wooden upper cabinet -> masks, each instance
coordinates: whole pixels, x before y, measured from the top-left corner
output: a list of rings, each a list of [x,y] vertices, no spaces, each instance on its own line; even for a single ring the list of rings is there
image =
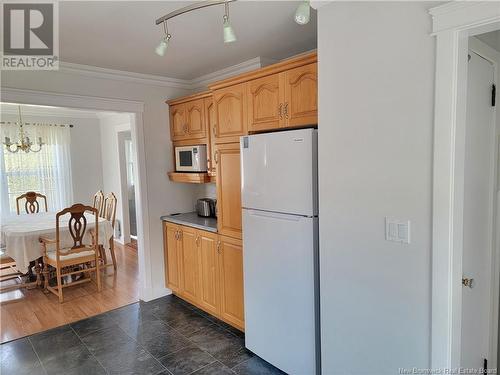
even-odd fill
[[[205,114],[207,130],[209,137],[208,167],[208,174],[211,176],[216,176],[216,165],[214,157],[215,151],[215,140],[216,124],[215,107],[212,96],[204,99]]]
[[[181,258],[182,268],[182,295],[188,299],[194,301],[196,301],[198,294],[198,262],[197,239],[197,231],[191,227],[182,226],[181,236],[182,246]]]
[[[239,143],[232,143],[230,144],[222,144],[216,145],[215,159],[217,164],[217,175],[216,179],[217,191],[217,206],[218,214],[217,218],[218,232],[219,234],[237,238],[242,238],[242,214],[241,199],[240,150]]]
[[[196,242],[198,247],[199,276],[200,282],[199,302],[202,308],[214,315],[218,315],[219,313],[220,296],[219,291],[219,258],[217,248],[217,234],[204,231],[198,231]]]
[[[318,90],[317,63],[313,63],[288,70],[284,72],[284,112],[287,127],[295,127],[318,124]]]
[[[180,230],[178,225],[168,223],[164,223],[164,255],[166,278],[166,287],[175,292],[179,292],[182,288],[181,279],[182,281],[182,268],[181,259],[182,245],[179,234]]]
[[[239,137],[246,134],[247,130],[247,100],[246,83],[243,83],[217,90],[214,93],[216,131],[215,133],[216,143],[224,143],[239,142]]]
[[[204,111],[204,99],[199,99],[185,103],[186,111],[186,122],[188,137],[193,139],[198,138],[202,138],[206,137],[206,127]]]
[[[188,136],[186,121],[186,107],[184,102],[180,104],[170,106],[170,122],[171,138],[173,141],[186,139]]]
[[[219,236],[218,250],[220,258],[219,260],[221,300],[220,307],[220,316],[225,320],[231,323],[240,329],[244,329],[244,299],[243,276],[243,260],[242,241],[235,239],[222,236]]]
[[[283,106],[283,84],[279,84],[283,77],[278,73],[248,82],[248,131],[258,131],[278,128],[284,125]]]

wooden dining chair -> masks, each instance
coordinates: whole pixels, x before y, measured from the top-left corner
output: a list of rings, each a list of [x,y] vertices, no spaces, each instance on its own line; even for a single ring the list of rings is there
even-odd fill
[[[104,201],[104,195],[102,190],[98,190],[94,195],[93,200],[93,207],[97,209],[99,217],[102,217],[103,215]]]
[[[101,291],[98,236],[98,224],[99,218],[97,209],[93,207],[80,204],[74,204],[74,205],[61,211],[56,214],[56,238],[52,239],[40,237],[44,252],[43,258],[44,262],[44,275],[45,289],[57,295],[61,304],[63,301],[63,288],[91,281],[91,276],[63,285],[62,278],[66,276],[83,273],[90,273],[95,272],[98,291]],[[73,244],[69,247],[64,246],[62,237],[61,226],[61,219],[69,213],[68,230]],[[91,240],[88,244],[85,243],[88,223],[85,213],[89,212],[94,216],[95,224],[94,228],[89,229]],[[57,280],[57,287],[53,287],[49,285],[49,267],[55,268]],[[80,267],[75,272],[75,266],[81,266],[85,267]]]
[[[112,192],[107,194],[104,201],[103,215],[101,216],[110,222],[114,232],[116,217],[117,199],[114,193]],[[101,254],[103,261],[105,267],[112,266],[116,272],[117,265],[114,247],[114,236],[111,236],[110,241],[110,250],[112,261],[112,263],[107,264],[107,259],[104,247],[100,246]]]
[[[38,198],[44,201],[45,212],[49,211],[48,210],[47,203],[47,199],[45,195],[31,191],[30,191],[16,198],[16,202],[17,214],[20,215],[20,204],[19,204],[21,200],[25,199],[24,208],[27,214],[39,213],[40,209],[40,204]]]

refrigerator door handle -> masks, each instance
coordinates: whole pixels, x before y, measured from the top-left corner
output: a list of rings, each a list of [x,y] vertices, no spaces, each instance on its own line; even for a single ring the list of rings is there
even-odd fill
[[[289,214],[267,211],[248,209],[244,209],[247,210],[250,215],[276,219],[283,220],[292,221],[296,222],[299,221],[305,217],[305,216]]]

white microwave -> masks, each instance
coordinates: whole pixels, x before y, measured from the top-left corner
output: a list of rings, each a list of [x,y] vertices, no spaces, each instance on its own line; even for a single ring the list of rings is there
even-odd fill
[[[175,147],[175,157],[176,171],[181,172],[207,172],[207,145],[196,145],[194,146],[187,146]]]

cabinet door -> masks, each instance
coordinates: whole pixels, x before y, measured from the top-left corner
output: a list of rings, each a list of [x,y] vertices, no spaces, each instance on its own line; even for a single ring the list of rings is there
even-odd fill
[[[181,249],[181,244],[179,239],[179,227],[176,225],[168,223],[164,223],[164,255],[166,278],[166,287],[175,292],[180,292],[182,285],[181,286],[182,272],[180,255]]]
[[[217,188],[217,214],[218,233],[232,237],[241,238],[242,222],[241,192],[240,159],[240,150],[239,143],[216,145],[215,159],[217,164],[217,176],[216,180]]]
[[[216,165],[214,156],[215,152],[215,138],[216,128],[215,107],[212,96],[209,98],[205,98],[205,112],[206,124],[209,137],[209,148],[208,173],[211,176],[216,176]]]
[[[214,315],[219,315],[219,273],[219,266],[217,248],[217,234],[203,231],[198,231],[197,237],[199,269],[200,288],[199,299],[199,303],[205,310]]]
[[[280,126],[284,125],[283,106],[281,99],[284,95],[279,91],[283,90],[283,85],[280,85],[280,73],[254,80],[248,83],[248,131],[259,131],[279,128]]]
[[[243,272],[243,264],[242,241],[236,239],[220,236],[218,245],[219,251],[219,263],[221,291],[221,309],[220,314],[221,318],[233,324],[239,328],[244,330],[244,305]]]
[[[206,129],[204,111],[204,99],[198,99],[185,103],[186,107],[186,118],[187,130],[190,139],[193,138],[202,138],[206,137]]]
[[[284,73],[285,77],[284,84],[285,99],[284,108],[286,125],[290,127],[295,127],[307,125],[317,124],[317,117],[318,107],[317,92],[318,88],[317,79],[317,64],[315,63],[289,70]]]
[[[241,135],[245,135],[247,131],[247,108],[246,83],[240,84],[221,89],[215,91],[214,95],[214,99],[216,115],[216,143],[223,143],[238,142]]]
[[[182,264],[182,294],[185,298],[196,302],[198,293],[198,254],[196,240],[196,230],[189,227],[182,226],[181,238],[182,244],[181,260]]]
[[[184,103],[180,104],[174,105],[170,107],[170,121],[171,139],[172,141],[185,139],[188,135],[187,131],[186,118],[186,108]]]

